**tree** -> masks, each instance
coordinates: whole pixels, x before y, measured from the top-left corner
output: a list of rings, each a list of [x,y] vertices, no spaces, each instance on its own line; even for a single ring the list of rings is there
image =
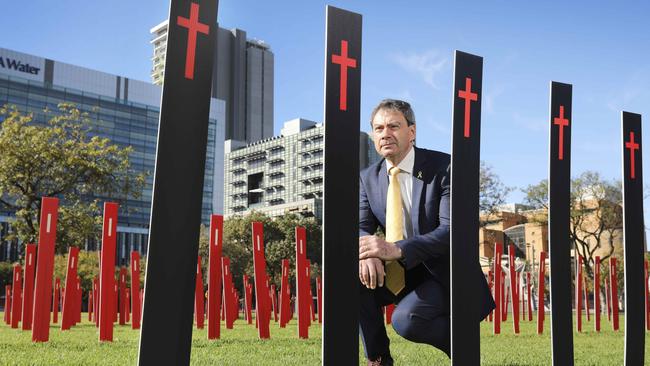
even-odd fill
[[[247,215],[242,216],[236,215],[224,220],[223,256],[230,258],[232,274],[238,274],[232,278],[239,290],[242,285],[242,275],[246,274],[250,276],[254,276],[252,244],[252,222],[262,222],[264,230],[264,241],[267,272],[274,284],[279,287],[281,283],[281,259],[289,259],[291,268],[290,275],[290,282],[293,286],[295,282],[295,226],[302,226],[306,227],[307,245],[307,256],[311,261],[312,275],[319,275],[321,266],[321,229],[314,218],[303,218],[293,214],[287,214],[273,219],[260,212],[254,211]]]
[[[497,212],[500,206],[504,204],[508,195],[513,189],[512,187],[505,186],[501,181],[497,174],[491,169],[493,168],[482,160],[480,165],[479,186],[480,195],[479,202],[479,211],[486,217]],[[479,225],[484,226],[488,221],[481,221]]]
[[[99,194],[106,198],[119,202],[140,196],[147,172],[133,172],[128,155],[134,150],[130,147],[122,148],[111,143],[109,139],[91,135],[91,122],[86,114],[69,104],[60,104],[58,112],[45,111],[49,120],[44,124],[33,123],[31,114],[23,114],[17,108],[6,106],[0,109],[0,118],[4,117],[0,129],[0,208],[13,212],[16,216],[8,239],[17,239],[24,243],[36,242],[38,234],[41,197],[59,197],[60,201],[56,251],[60,254],[66,253],[68,245],[80,246],[88,239],[97,239],[101,231],[101,213],[98,199],[94,198]],[[124,211],[129,209],[121,205]]]
[[[622,192],[621,183],[617,181],[612,182],[603,180],[597,172],[587,171],[571,181],[571,188],[570,231],[569,235],[577,253],[583,257],[586,273],[591,277],[596,254],[598,251],[601,263],[611,257],[615,250],[615,242],[620,238],[623,218],[622,207]],[[531,221],[536,221],[544,224],[548,222],[548,181],[544,180],[535,185],[530,185],[522,190],[526,194],[525,203],[539,209],[541,213],[533,217]]]

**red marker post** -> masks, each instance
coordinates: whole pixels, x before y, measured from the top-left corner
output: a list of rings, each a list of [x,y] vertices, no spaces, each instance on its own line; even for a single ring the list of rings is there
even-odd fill
[[[395,307],[395,304],[390,304],[386,306],[385,307],[385,322],[387,325],[392,323],[392,315],[394,311]]]
[[[130,288],[127,287],[126,292],[125,310],[126,316],[126,321],[127,323],[130,322],[131,305],[130,304],[131,299],[130,298]]]
[[[610,259],[610,288],[611,292],[610,299],[612,310],[612,324],[614,332],[619,330],[619,306],[618,302],[617,279],[617,275],[616,258],[612,257]]]
[[[298,334],[299,338],[308,338],[309,315],[308,292],[308,271],[306,253],[306,231],[304,227],[296,227],[295,231],[296,249],[296,284],[298,316]]]
[[[582,271],[582,284],[584,299],[584,306],[586,313],[587,321],[590,321],[590,306],[587,287],[587,282],[586,277],[584,271]]]
[[[264,253],[263,230],[263,224],[260,222],[253,222],[252,226],[253,254],[255,276],[256,308],[256,317],[258,324],[258,334],[260,339],[266,339],[270,338],[269,327],[269,311],[268,296],[264,296],[268,293],[265,282],[267,277],[266,269],[266,265]]]
[[[608,321],[611,321],[611,311],[612,313],[611,306],[611,302],[610,295],[611,295],[609,283],[609,278],[606,276],[604,279],[605,287],[606,299],[607,311]]]
[[[247,324],[252,324],[252,289],[249,283],[249,279],[248,275],[243,274],[244,300],[244,309],[245,319],[247,322]]]
[[[114,300],[115,284],[114,274],[115,268],[116,236],[118,204],[107,202],[104,206],[103,231],[100,271],[100,285],[99,312],[99,341],[113,341]]]
[[[248,302],[244,304],[245,308],[246,316],[248,324],[252,324],[252,306],[253,290],[253,286],[247,279],[247,283],[245,295],[248,299]],[[256,328],[257,326],[257,321],[256,323]]]
[[[277,300],[277,292],[275,284],[274,284],[269,287],[271,287],[270,291],[271,295],[271,299],[273,311],[274,319],[275,322],[278,322],[278,316],[279,312]]]
[[[113,284],[115,287],[113,291],[113,306],[111,309],[113,312],[113,323],[115,323],[119,321],[119,312],[120,306],[119,302],[120,294],[120,288],[119,281],[115,282],[113,280]]]
[[[594,326],[596,332],[600,332],[601,309],[600,294],[600,257],[596,255],[595,259],[594,278],[594,296],[595,308],[594,312],[595,318]]]
[[[581,333],[582,329],[582,291],[582,257],[578,255],[576,268],[575,287],[575,302],[576,302],[575,306],[576,312],[575,310],[576,322],[576,330]]]
[[[11,328],[18,328],[18,324],[21,320],[22,316],[22,297],[21,293],[22,285],[22,268],[19,264],[15,264],[13,268],[13,276],[11,313]]]
[[[66,291],[63,300],[62,317],[61,330],[69,330],[73,323],[76,316],[74,313],[76,309],[76,285],[78,262],[79,247],[70,247],[68,256],[65,286]]]
[[[140,287],[140,256],[138,251],[132,251],[131,254],[131,297],[130,295],[132,306],[132,329],[140,329],[141,316]]]
[[[5,288],[5,294],[4,315],[4,320],[7,325],[10,325],[11,323],[11,285],[6,285]]]
[[[512,243],[509,246],[510,288],[511,290],[513,317],[513,325],[514,333],[518,335],[520,331],[519,322],[519,297],[516,278],[517,275],[515,267],[515,247]]]
[[[305,271],[305,285],[306,289],[305,291],[307,295],[306,300],[308,310],[307,311],[307,320],[308,326],[312,326],[311,325],[312,320],[315,320],[313,309],[313,298],[311,288],[311,271],[310,260],[306,260],[305,263],[306,266]]]
[[[61,291],[60,286],[60,282],[61,282],[59,278],[56,278],[54,287],[53,292],[54,292],[53,297],[53,302],[52,306],[53,310],[53,322],[55,325],[58,321],[58,314],[60,302],[60,295]]]
[[[118,303],[119,315],[119,325],[126,325],[126,315],[125,311],[126,307],[126,281],[127,271],[125,267],[121,265],[119,272],[119,299]]]
[[[79,276],[77,276],[75,282],[75,310],[73,320],[73,324],[71,325],[76,325],[76,324],[81,322],[82,301],[82,297],[81,280]]]
[[[93,279],[93,303],[94,307],[93,322],[95,323],[96,327],[99,327],[99,314],[98,316],[99,308],[98,302],[99,296],[99,281],[97,277],[96,277],[94,278]]]
[[[52,304],[52,282],[53,274],[56,230],[58,205],[58,198],[42,197],[36,268],[36,273],[34,297],[34,308],[32,330],[32,341],[37,342],[45,342],[49,340],[50,311]]]
[[[248,294],[248,277],[245,273],[243,276],[242,274],[242,280],[243,290],[244,302],[243,306],[244,308],[244,318],[248,324],[251,324],[253,318],[249,317],[247,309],[248,309],[248,305],[250,297]]]
[[[528,302],[527,300],[528,316],[528,321],[533,321],[532,308],[531,284],[531,276],[530,272],[526,272],[527,292],[527,296]]]
[[[503,293],[502,290],[502,269],[501,264],[502,252],[503,248],[501,243],[495,243],[494,264],[494,276],[495,280],[494,285],[494,298],[496,306],[493,311],[494,315],[493,334],[500,334],[501,324],[501,310]]]
[[[506,278],[505,271],[502,271],[502,279],[501,283],[502,287],[501,291],[502,293],[502,304],[501,311],[502,309],[501,318],[504,323],[507,319],[508,313],[507,308],[508,310],[508,305],[510,301],[510,287],[506,287]]]
[[[23,288],[23,307],[22,314],[23,312],[22,330],[31,330],[32,326],[33,308],[34,282],[36,253],[36,244],[27,244],[25,251],[25,264]]]
[[[283,328],[285,327],[289,320],[291,311],[290,304],[290,297],[289,274],[289,268],[290,264],[288,259],[282,259],[282,275],[281,279],[280,300],[280,327]]]
[[[234,307],[232,296],[232,282],[229,268],[230,264],[230,260],[226,256],[221,258],[222,265],[224,296],[224,313],[225,317],[226,329],[233,329],[233,305]]]
[[[220,320],[219,315],[221,307],[222,279],[221,261],[223,234],[223,215],[212,215],[210,223],[209,257],[208,276],[208,328],[207,335],[208,339],[218,339],[220,336]]]
[[[88,291],[87,303],[88,313],[88,322],[92,322],[93,316],[93,305],[94,307],[93,300],[93,293],[94,291],[92,289]]]
[[[546,252],[540,252],[538,287],[538,305],[537,328],[537,334],[542,334],[543,332],[544,321],[545,313],[544,305],[545,283],[545,266]]]
[[[205,301],[204,299],[205,295],[204,293],[203,278],[201,266],[201,257],[199,254],[197,262],[197,271],[195,285],[195,311],[196,323],[197,329],[204,329],[205,313]]]

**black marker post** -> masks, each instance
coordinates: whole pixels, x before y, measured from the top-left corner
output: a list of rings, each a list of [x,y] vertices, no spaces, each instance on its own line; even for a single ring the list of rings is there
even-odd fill
[[[323,365],[347,365],[358,364],[359,340],[359,286],[358,281],[359,195],[359,157],[361,54],[361,15],[333,7],[328,6],[326,20],[325,105],[323,236],[323,299],[324,310],[323,331]]]
[[[171,364],[178,365],[189,365],[190,359],[196,270],[207,142],[215,37],[217,32],[216,21],[218,0],[172,0],[170,8],[164,81],[158,134],[145,286],[143,314],[139,348],[139,365]]]

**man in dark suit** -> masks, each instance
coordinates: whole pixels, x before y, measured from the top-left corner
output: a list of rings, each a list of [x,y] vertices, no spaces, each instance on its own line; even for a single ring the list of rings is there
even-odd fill
[[[449,256],[449,235],[450,155],[443,153],[414,147],[416,132],[414,113],[407,102],[388,99],[381,102],[372,112],[371,125],[375,149],[385,158],[360,173],[359,273],[361,298],[360,319],[360,331],[369,365],[393,365],[388,339],[384,325],[381,307],[390,304],[397,304],[392,316],[392,326],[399,335],[414,342],[429,344],[450,355]],[[467,270],[477,271],[477,281],[481,281],[480,319],[486,316],[495,306],[478,263],[475,268]],[[385,239],[374,234],[379,226],[386,235]]]

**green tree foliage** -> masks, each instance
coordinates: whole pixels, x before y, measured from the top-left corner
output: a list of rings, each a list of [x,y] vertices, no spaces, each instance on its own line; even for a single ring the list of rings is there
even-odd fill
[[[5,292],[5,285],[11,285],[12,283],[13,271],[13,267],[14,263],[8,262],[0,262],[0,297],[4,296]]]
[[[57,229],[56,253],[65,254],[69,246],[82,246],[86,239],[97,239],[101,231],[101,217],[100,204],[95,198],[98,194],[120,203],[129,198],[139,198],[144,185],[146,173],[135,173],[131,167],[129,155],[134,150],[130,147],[121,148],[106,138],[91,136],[91,122],[87,114],[68,104],[60,104],[56,113],[45,110],[48,121],[44,125],[33,122],[31,114],[24,114],[14,107],[0,107],[0,208],[16,213],[9,239],[17,239],[24,243],[36,242],[38,235],[41,197],[57,197],[61,199]],[[129,209],[121,205],[122,210]]]
[[[589,277],[593,278],[593,267],[597,250],[600,251],[600,261],[603,262],[615,253],[616,239],[620,237],[623,222],[622,203],[622,187],[620,182],[603,180],[597,172],[587,171],[571,181],[571,190],[570,233],[570,239],[574,244],[577,253],[583,257],[585,269]],[[533,220],[544,224],[548,222],[548,181],[544,180],[535,185],[530,185],[522,190],[526,195],[524,202],[536,208],[543,209],[540,214],[535,216]],[[618,263],[623,264],[621,256]]]
[[[494,172],[492,167],[481,160],[479,176],[479,209],[482,214],[487,215],[492,214],[497,212],[499,207],[505,203],[508,195],[513,189],[512,187],[505,186],[501,181],[498,175]],[[487,222],[481,222],[481,225],[485,225]]]

